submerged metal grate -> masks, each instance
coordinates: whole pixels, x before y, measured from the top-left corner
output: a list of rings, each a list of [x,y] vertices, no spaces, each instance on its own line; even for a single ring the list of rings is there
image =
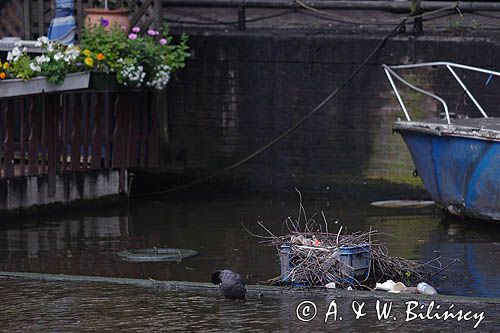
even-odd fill
[[[117,253],[124,260],[134,262],[148,262],[169,261],[173,261],[180,262],[184,259],[197,255],[197,251],[189,249],[163,248],[149,248],[145,249],[137,249],[127,250]]]

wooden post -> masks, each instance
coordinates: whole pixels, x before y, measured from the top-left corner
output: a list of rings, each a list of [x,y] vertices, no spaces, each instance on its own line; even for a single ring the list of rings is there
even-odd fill
[[[40,37],[45,35],[44,20],[44,0],[38,0],[38,33],[39,37]]]
[[[43,111],[34,108],[35,101],[34,103],[35,98],[40,100],[40,97],[32,97],[29,109],[29,127],[28,148],[29,152],[28,165],[28,175],[35,175],[39,173],[39,154],[40,136],[39,132],[40,120],[40,115]]]
[[[83,117],[83,136],[82,140],[83,152],[82,157],[83,161],[82,170],[86,170],[88,166],[88,155],[90,123],[90,110],[89,105],[92,99],[92,94],[82,94],[82,105],[85,97],[85,107]]]
[[[48,198],[55,196],[56,192],[56,176],[58,172],[58,160],[60,157],[57,147],[59,140],[58,122],[59,100],[60,95],[46,95],[47,100],[45,114],[45,130],[47,149],[47,160],[48,188]]]
[[[114,111],[115,110],[116,94],[108,92],[107,91],[106,95],[105,104],[105,120],[104,124],[105,128],[105,133],[104,137],[105,143],[104,168],[111,168],[111,146],[113,133]]]
[[[83,19],[83,11],[82,0],[76,0],[76,11],[75,16],[76,14],[76,19],[77,31],[78,41],[81,41],[82,37]]]
[[[23,3],[23,15],[24,35],[24,39],[26,40],[30,40],[31,38],[31,0],[24,0]]]
[[[103,93],[96,93],[94,103],[95,103],[93,108],[94,112],[94,129],[92,135],[91,165],[91,169],[98,169],[101,167],[102,155],[102,145],[103,141],[102,136],[102,129],[103,127],[102,122],[104,110]]]
[[[132,100],[129,93],[118,93],[117,102],[115,105],[115,126],[113,134],[113,148],[112,146],[113,153],[112,168],[120,170],[120,174],[119,187],[121,192],[125,192],[126,186],[125,172],[126,170],[127,148],[126,144],[128,140],[127,137],[129,127],[127,123],[127,114],[131,113],[132,105]]]
[[[83,94],[75,94],[74,100],[73,119],[73,128],[71,136],[71,162],[70,167],[71,171],[78,171],[80,168],[80,162],[82,142],[81,138],[81,134],[82,118],[83,114],[82,109],[83,109],[82,102]]]
[[[151,92],[151,99],[152,103],[149,108],[150,118],[150,125],[148,143],[148,167],[157,167],[159,163],[159,130],[158,111],[158,107],[160,104],[160,94],[155,92]]]
[[[141,133],[140,140],[141,144],[140,149],[140,167],[147,167],[147,161],[148,155],[147,151],[148,133],[148,123],[149,109],[152,104],[150,101],[149,94],[146,92],[142,94],[144,99],[142,104],[146,107],[141,109],[141,118],[139,126]]]
[[[154,6],[153,10],[154,14],[154,25],[156,29],[160,29],[162,27],[163,19],[163,14],[162,1],[160,0],[154,0]]]
[[[61,147],[61,165],[60,169],[62,173],[67,170],[68,149],[68,130],[69,122],[70,100],[70,95],[66,94],[62,95],[62,104],[61,135],[61,141],[59,146]]]
[[[13,163],[14,155],[14,144],[15,116],[15,109],[14,111],[15,104],[13,100],[9,100],[5,105],[4,109],[5,119],[5,137],[3,142],[4,160],[4,172],[3,174],[4,178],[9,178],[14,176],[14,167]]]
[[[26,134],[25,113],[26,107],[30,100],[29,98],[24,98],[19,101],[20,121],[20,132],[19,136],[20,154],[19,158],[20,160],[20,176],[24,176],[25,174],[26,151]]]

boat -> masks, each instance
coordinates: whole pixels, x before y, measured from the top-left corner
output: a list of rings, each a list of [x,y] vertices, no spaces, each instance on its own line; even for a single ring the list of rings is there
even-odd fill
[[[406,143],[414,163],[416,171],[433,200],[449,214],[495,222],[500,222],[500,118],[489,117],[483,108],[457,73],[456,69],[484,73],[488,81],[493,77],[500,76],[500,72],[449,62],[432,62],[407,65],[382,65],[406,119],[398,119],[394,125],[394,131],[400,134]],[[399,73],[408,69],[418,70],[424,68],[440,68],[448,71],[478,110],[482,117],[472,118],[453,119],[447,104],[444,99],[407,81]],[[444,117],[434,119],[412,120],[408,110],[396,85],[397,81],[414,90],[438,101],[443,107]]]

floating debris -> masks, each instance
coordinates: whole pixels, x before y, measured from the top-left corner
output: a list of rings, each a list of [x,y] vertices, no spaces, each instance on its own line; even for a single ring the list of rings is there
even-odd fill
[[[148,262],[171,261],[180,262],[184,259],[194,256],[198,254],[196,251],[188,249],[164,248],[155,248],[139,249],[133,249],[124,251],[117,253],[123,260],[134,262]]]
[[[435,204],[435,202],[433,201],[408,200],[407,200],[389,200],[385,201],[380,201],[372,202],[371,205],[373,206],[387,208],[423,208],[431,206]]]

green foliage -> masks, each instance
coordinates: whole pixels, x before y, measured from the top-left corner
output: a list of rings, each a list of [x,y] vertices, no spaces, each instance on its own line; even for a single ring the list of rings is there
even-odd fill
[[[28,80],[34,76],[34,72],[30,67],[31,60],[29,56],[26,54],[21,55],[16,61],[11,62],[11,65],[9,70],[9,74],[14,78],[22,79],[24,80]]]
[[[94,69],[106,72],[115,72],[121,68],[121,67],[118,61],[127,51],[127,37],[123,31],[118,27],[114,27],[107,31],[103,26],[95,26],[91,29],[84,28],[82,34],[81,50],[90,50],[92,55],[96,55],[102,53],[105,57],[105,64],[107,65],[100,68],[92,68]]]
[[[167,43],[167,48],[165,56],[167,57],[167,63],[172,69],[174,71],[185,67],[185,62],[187,57],[191,55],[188,53],[189,47],[187,44],[189,37],[183,33],[180,39],[180,43],[176,45],[172,45],[171,42]]]

